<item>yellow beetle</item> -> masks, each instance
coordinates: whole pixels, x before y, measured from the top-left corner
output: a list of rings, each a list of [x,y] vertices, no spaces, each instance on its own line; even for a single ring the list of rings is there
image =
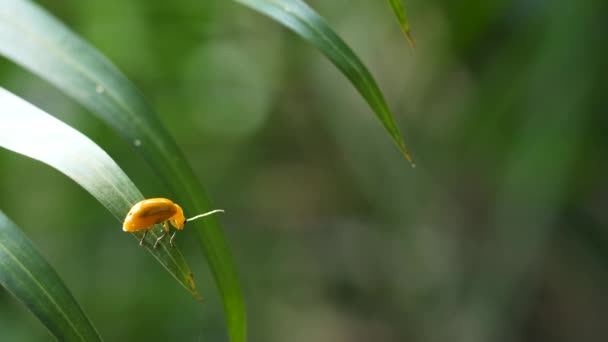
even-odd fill
[[[143,200],[137,203],[131,208],[124,221],[123,226],[123,231],[128,232],[133,232],[143,230],[145,231],[140,241],[140,245],[142,245],[147,233],[153,228],[155,224],[164,223],[164,231],[162,235],[158,237],[153,247],[156,248],[158,243],[170,232],[169,222],[176,230],[172,235],[170,239],[171,246],[173,246],[173,240],[178,230],[183,230],[186,222],[216,213],[225,211],[218,209],[187,219],[185,217],[182,208],[177,204],[166,198],[152,198]]]

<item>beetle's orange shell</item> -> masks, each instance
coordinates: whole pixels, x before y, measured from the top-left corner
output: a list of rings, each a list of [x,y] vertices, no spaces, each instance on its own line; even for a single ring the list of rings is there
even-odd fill
[[[134,205],[129,212],[126,217],[123,224],[123,231],[131,232],[148,229],[154,225],[160,223],[170,220],[174,220],[177,222],[177,226],[171,222],[178,229],[182,229],[185,219],[181,207],[168,199],[162,198],[153,198],[141,201]]]

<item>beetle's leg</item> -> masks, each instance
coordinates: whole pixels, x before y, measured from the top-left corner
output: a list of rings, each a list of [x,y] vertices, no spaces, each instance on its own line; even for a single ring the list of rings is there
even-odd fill
[[[170,239],[170,244],[173,248],[174,244],[173,241],[176,235],[177,231],[177,229],[172,235]]]
[[[169,233],[170,229],[168,221],[165,221],[164,224],[164,229],[165,233]]]
[[[167,233],[165,232],[163,232],[162,235],[157,238],[155,244],[154,243],[153,248],[157,248],[158,243],[162,240]]]
[[[145,231],[142,237],[141,237],[139,245],[142,246],[143,246],[143,243],[146,236],[149,230],[145,230]]]

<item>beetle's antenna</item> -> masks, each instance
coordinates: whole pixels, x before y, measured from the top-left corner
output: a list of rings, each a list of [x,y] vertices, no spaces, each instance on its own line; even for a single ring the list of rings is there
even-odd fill
[[[190,221],[203,217],[217,213],[224,213],[224,210],[220,209],[216,209],[193,217],[187,219],[186,222]]]

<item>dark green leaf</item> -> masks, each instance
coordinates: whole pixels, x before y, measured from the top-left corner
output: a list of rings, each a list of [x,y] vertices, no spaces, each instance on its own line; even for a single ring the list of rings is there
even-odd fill
[[[55,271],[47,262],[44,257],[37,252],[32,243],[13,222],[0,211],[0,284],[28,307],[51,332],[61,341],[102,341],[100,336],[81,308]]]
[[[413,162],[407,150],[398,128],[395,122],[382,93],[371,74],[365,66],[346,44],[329,26],[324,19],[305,3],[299,0],[234,0],[270,17],[289,28],[321,51],[330,61],[336,65],[351,82],[371,107],[390,135],[408,161]]]

